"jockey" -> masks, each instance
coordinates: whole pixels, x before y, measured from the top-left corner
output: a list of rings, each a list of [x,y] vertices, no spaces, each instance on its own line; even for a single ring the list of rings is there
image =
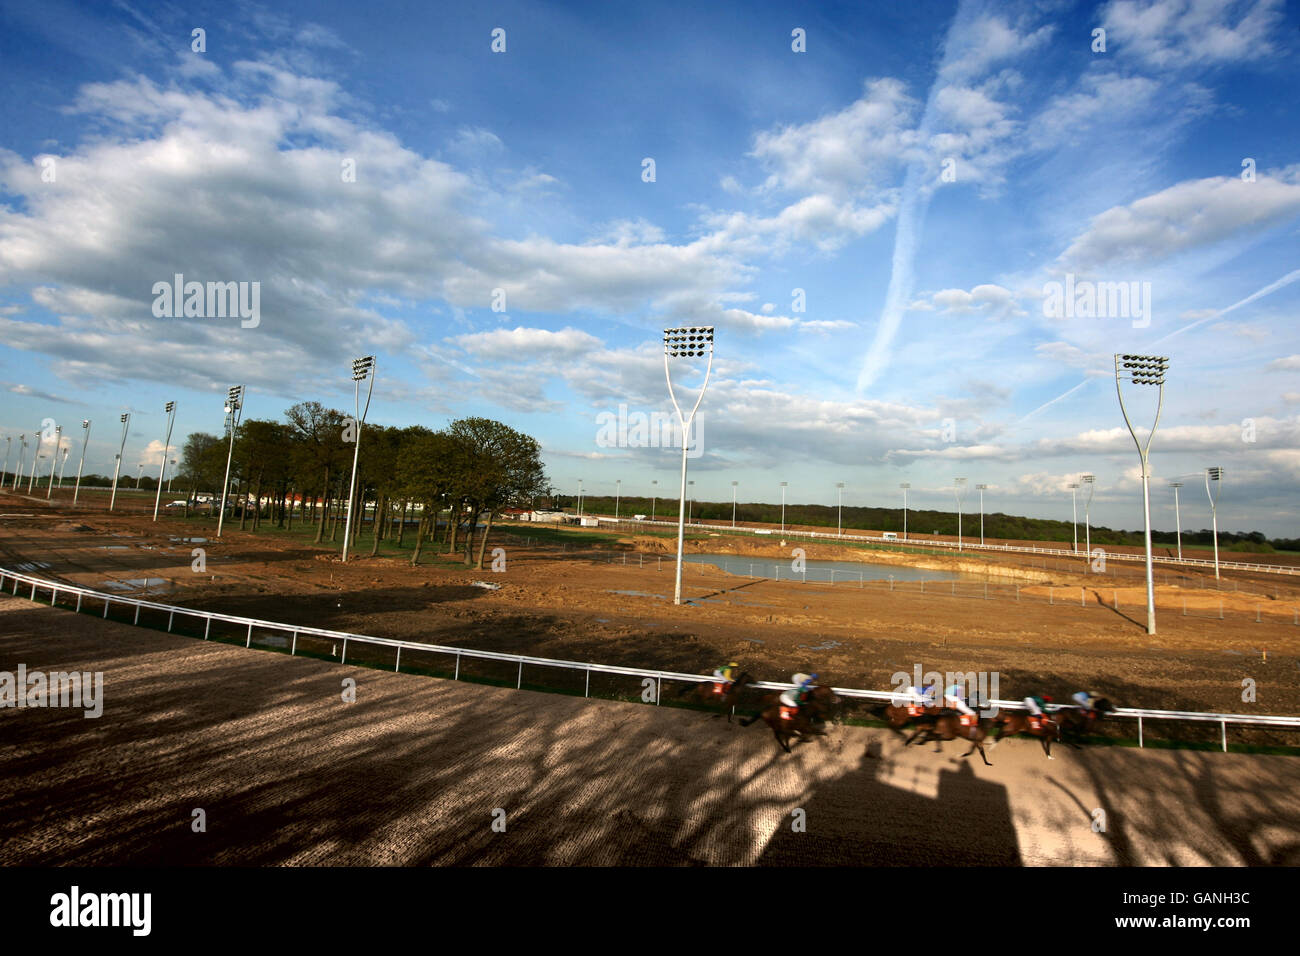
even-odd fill
[[[914,686],[909,686],[907,692],[909,696],[906,706],[913,711],[921,710],[934,705],[935,686],[933,683],[922,688]]]
[[[1045,704],[1053,699],[1049,696],[1042,696],[1034,695],[1024,699],[1025,705],[1029,713],[1031,724],[1036,727],[1040,725],[1042,720],[1045,716],[1044,710]]]
[[[1097,698],[1093,693],[1086,691],[1080,691],[1071,696],[1075,704],[1087,712],[1095,709]]]
[[[727,684],[734,682],[734,671],[739,665],[733,661],[722,667],[717,668],[712,674],[716,682]]]
[[[779,698],[782,705],[792,708],[801,709],[818,675],[814,674],[795,673],[792,677],[792,682],[797,686],[782,693]]]
[[[964,716],[969,717],[975,717],[975,713],[968,705],[962,692],[964,688],[958,684],[954,684],[945,691],[944,699],[947,704]]]

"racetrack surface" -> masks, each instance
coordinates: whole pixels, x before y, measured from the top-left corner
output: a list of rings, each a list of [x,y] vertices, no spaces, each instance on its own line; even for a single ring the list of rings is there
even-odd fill
[[[95,720],[68,709],[0,709],[0,865],[246,864],[860,865],[1047,864],[1300,864],[1300,758],[1111,748],[1059,752],[1048,762],[1035,740],[1009,740],[990,752],[993,768],[960,756],[961,743],[910,749],[885,731],[841,726],[785,756],[762,724],[746,729],[694,711],[535,693],[365,669],[177,637],[0,596],[0,669],[104,671],[104,714]],[[355,678],[357,703],[342,702],[344,678]],[[193,809],[206,811],[206,833],[191,831]],[[491,829],[496,808],[505,810],[505,833]],[[806,813],[806,833],[793,830],[796,808]],[[1105,813],[1106,832],[1094,832],[1097,810]]]

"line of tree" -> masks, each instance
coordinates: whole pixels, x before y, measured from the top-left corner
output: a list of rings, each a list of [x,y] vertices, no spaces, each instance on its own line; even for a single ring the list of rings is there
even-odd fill
[[[1073,541],[1073,522],[1024,517],[997,512],[984,514],[984,536],[1001,540]],[[1268,538],[1260,532],[1218,532],[1220,550],[1263,553],[1300,550],[1300,539]],[[843,527],[903,532],[902,508],[844,506]],[[908,509],[907,527],[910,534],[958,535],[958,519],[955,511]],[[652,514],[659,520],[676,522],[678,502],[675,497],[622,496],[616,504],[619,515]],[[784,520],[786,526],[837,528],[838,511],[836,505],[786,504]],[[740,523],[780,525],[782,521],[781,503],[736,503],[735,518]],[[1144,543],[1143,531],[1117,530],[1094,525],[1090,534],[1092,545],[1124,545],[1141,547]],[[692,520],[730,524],[733,514],[732,502],[695,501],[690,506]],[[614,516],[616,505],[614,496],[583,496],[583,512]],[[1209,529],[1183,530],[1180,536],[1184,547],[1213,547],[1213,532]],[[980,531],[979,513],[962,512],[961,536],[978,539]],[[1176,546],[1177,532],[1152,530],[1153,544]],[[1078,525],[1079,544],[1082,549],[1086,533],[1081,515]],[[563,506],[576,507],[576,499],[569,495],[559,500]]]
[[[437,431],[422,426],[394,427],[367,425],[361,431],[350,549],[355,549],[369,510],[370,555],[376,554],[383,539],[403,545],[410,522],[415,521],[413,565],[441,529],[448,554],[463,548],[465,565],[482,568],[493,521],[505,508],[525,506],[550,493],[537,440],[493,419],[462,418]],[[231,460],[231,478],[240,528],[257,530],[265,519],[291,531],[295,514],[315,524],[315,543],[336,542],[346,523],[356,430],[351,417],[313,401],[288,408],[284,421],[246,419],[236,429]],[[223,436],[194,432],[183,443],[175,489],[185,488],[188,503],[204,493],[214,496],[209,508],[219,506],[230,440],[228,426]]]

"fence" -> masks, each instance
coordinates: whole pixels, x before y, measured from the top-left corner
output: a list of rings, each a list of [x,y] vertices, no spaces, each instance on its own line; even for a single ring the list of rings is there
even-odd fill
[[[35,602],[39,592],[49,591],[51,607],[56,605],[60,594],[76,597],[75,611],[80,614],[85,601],[104,602],[103,617],[107,618],[112,604],[135,608],[133,623],[138,626],[142,609],[168,614],[166,632],[171,633],[177,616],[204,621],[204,640],[208,639],[214,621],[246,628],[245,647],[251,647],[255,629],[291,634],[290,655],[296,654],[299,637],[310,636],[343,643],[340,663],[346,663],[348,642],[396,650],[394,671],[400,671],[402,650],[455,657],[453,680],[459,680],[462,658],[509,662],[517,665],[516,688],[522,687],[525,664],[585,673],[584,696],[589,696],[592,673],[635,677],[655,680],[654,703],[661,703],[663,681],[699,683],[713,681],[712,676],[545,658],[427,644],[282,623],[165,604],[100,592],[0,568],[0,591],[12,580],[12,593],[17,597],[20,586],[30,585],[29,599]],[[1223,751],[1228,751],[1227,724],[1300,731],[1300,717],[1171,711],[1136,708],[1117,708],[1109,717],[1137,720],[1139,747],[1144,746],[1144,721],[1157,720],[1220,724]],[[881,702],[897,700],[898,692],[832,687],[833,692],[844,698]],[[775,691],[792,688],[790,683],[757,681],[748,685],[759,689]],[[1000,709],[1024,710],[1023,701],[993,700],[988,703]]]

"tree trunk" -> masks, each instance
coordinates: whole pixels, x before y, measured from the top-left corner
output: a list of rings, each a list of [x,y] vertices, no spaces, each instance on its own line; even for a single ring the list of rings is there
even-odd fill
[[[413,555],[411,561],[411,566],[417,566],[420,558],[425,534],[425,528],[427,521],[427,514],[422,516],[417,526],[417,535]]]
[[[397,538],[397,544],[399,548],[403,545],[404,532],[407,519],[407,515],[411,504],[409,499],[405,499],[402,503],[401,520],[398,531]]]
[[[477,565],[477,570],[483,570],[484,556],[489,535],[492,527],[494,512],[493,510],[489,510],[484,531],[481,538],[479,547]]]
[[[459,511],[454,507],[449,513],[448,524],[449,524],[448,535],[449,545],[447,554],[450,555],[454,554],[456,549],[456,540],[459,522]]]
[[[381,539],[383,507],[386,501],[385,495],[378,494],[376,504],[376,519],[374,523],[374,529],[372,545],[371,556],[377,556],[378,546]]]
[[[329,469],[326,467],[325,476],[325,481],[322,493],[321,500],[323,503],[323,507],[320,512],[318,526],[315,541],[316,545],[322,542],[325,525],[328,516],[329,494]]]
[[[288,525],[287,530],[291,532],[292,530],[293,514],[294,503],[291,488],[286,489],[286,502],[288,509],[287,523]]]
[[[465,539],[465,545],[464,564],[467,568],[473,564],[473,555],[472,550],[476,530],[477,518],[479,511],[478,503],[471,503]]]

